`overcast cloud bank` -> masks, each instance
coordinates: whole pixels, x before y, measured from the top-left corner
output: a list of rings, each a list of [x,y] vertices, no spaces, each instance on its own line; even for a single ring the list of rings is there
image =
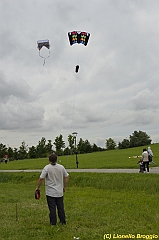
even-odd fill
[[[67,145],[67,136],[74,131],[78,132],[78,138],[88,139],[92,143],[105,147],[105,141],[110,137],[118,142],[132,134],[134,130],[143,131],[150,135],[153,142],[159,142],[159,99],[158,95],[159,89],[159,17],[158,13],[159,1],[155,0],[151,1],[147,0],[104,0],[94,1],[83,0],[79,2],[71,0],[64,1],[60,0],[53,1],[49,0],[43,1],[30,0],[26,1],[16,0],[12,2],[8,0],[0,2],[0,25],[1,29],[0,36],[1,41],[0,50],[0,134],[2,143],[14,147],[20,146],[23,139],[29,146],[36,145],[42,137],[53,140],[62,133]],[[88,31],[91,35],[87,47],[80,45],[69,46],[67,32],[74,30]],[[37,42],[41,39],[49,39],[51,54],[43,67],[43,59],[39,57]],[[76,64],[81,65],[78,75],[74,72]],[[43,49],[42,54],[47,54],[47,49]]]

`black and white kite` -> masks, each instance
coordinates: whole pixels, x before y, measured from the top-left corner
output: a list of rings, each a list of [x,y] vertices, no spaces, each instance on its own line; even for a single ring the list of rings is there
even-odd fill
[[[37,41],[38,47],[37,47],[39,50],[39,56],[44,59],[44,61],[43,65],[44,67],[46,58],[49,58],[50,56],[50,47],[49,40],[47,39],[45,40],[39,40]],[[47,57],[42,56],[40,50],[44,47],[46,47],[49,51],[48,52],[48,56],[45,56]]]

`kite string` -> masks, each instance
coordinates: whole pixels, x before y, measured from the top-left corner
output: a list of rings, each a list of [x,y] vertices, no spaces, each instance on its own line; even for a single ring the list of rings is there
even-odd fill
[[[74,93],[73,102],[72,113],[71,126],[71,134],[73,130],[74,117],[75,111],[76,94],[76,84],[77,78],[77,74],[76,74],[74,88]]]
[[[80,51],[78,46],[77,53],[77,65],[79,65],[79,60],[80,60],[79,58],[80,54],[79,53]]]
[[[39,56],[44,59],[43,66],[45,65],[45,60],[50,57],[50,49],[49,51],[49,55],[46,57],[41,56],[40,53],[40,49],[39,51]]]
[[[72,109],[72,113],[71,126],[71,133],[73,131],[74,123],[75,108],[76,100],[76,87],[78,75],[79,74],[75,73],[75,77],[74,92],[73,105]],[[80,57],[78,56],[80,56],[79,51],[80,53],[80,49],[78,46],[77,51],[77,58],[76,56],[77,65],[79,65],[79,61]]]

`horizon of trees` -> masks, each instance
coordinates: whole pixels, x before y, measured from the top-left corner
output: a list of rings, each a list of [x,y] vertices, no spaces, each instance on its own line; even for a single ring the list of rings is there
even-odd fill
[[[105,148],[98,147],[96,144],[91,145],[91,143],[87,140],[83,140],[81,137],[76,147],[75,149],[75,137],[71,135],[68,135],[68,140],[69,146],[66,147],[65,140],[64,142],[63,137],[61,134],[55,138],[54,142],[51,140],[45,140],[47,139],[43,136],[36,146],[27,147],[29,146],[24,142],[26,141],[22,141],[21,146],[18,148],[14,148],[8,147],[7,149],[7,146],[1,143],[0,144],[0,159],[3,159],[6,154],[10,160],[18,160],[27,159],[42,158],[47,157],[50,153],[55,152],[58,156],[63,155],[70,155],[74,154],[77,150],[79,154],[82,153],[89,153],[99,151],[105,151]]]
[[[117,149],[115,148],[122,149],[129,148],[147,145],[151,144],[151,141],[150,136],[148,136],[146,132],[138,131],[140,132],[134,131],[134,133],[128,137],[130,138],[128,139],[123,139],[121,143],[120,141],[117,146],[116,142],[112,138],[106,139],[106,140],[105,144],[106,148],[102,148],[93,143],[93,145],[87,140],[82,140],[84,139],[80,138],[76,146],[76,137],[70,134],[68,136],[68,142],[69,144],[66,148],[65,140],[64,142],[63,138],[62,134],[61,134],[55,138],[54,142],[51,140],[46,141],[46,137],[42,137],[41,139],[36,146],[27,147],[29,146],[24,142],[26,141],[22,141],[21,146],[18,148],[14,148],[14,149],[10,147],[7,148],[5,144],[0,143],[0,159],[3,159],[6,154],[7,154],[9,159],[11,160],[26,159],[43,158],[48,156],[53,151],[58,155],[71,155],[76,153],[77,151],[79,154],[88,153],[110,150]],[[55,151],[53,148],[54,145],[55,149]]]
[[[111,150],[116,148],[116,147],[120,149],[123,149],[136,147],[143,146],[151,144],[152,140],[151,140],[149,135],[145,132],[141,131],[137,132],[139,131],[134,131],[129,137],[129,139],[126,139],[128,138],[122,140],[122,142],[119,142],[118,145],[118,147],[115,142],[112,138],[106,139],[106,145],[107,149]]]

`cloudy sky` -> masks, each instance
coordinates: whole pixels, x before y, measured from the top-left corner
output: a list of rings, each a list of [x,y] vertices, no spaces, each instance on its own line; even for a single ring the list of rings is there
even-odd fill
[[[150,135],[152,142],[159,142],[159,13],[159,0],[70,0],[24,0],[0,0],[0,7],[0,114],[0,143],[13,147],[19,147],[24,140],[28,146],[37,145],[39,140],[43,137],[53,140],[62,133],[67,146],[67,136],[74,131],[78,132],[77,142],[80,137],[84,140],[88,139],[91,144],[95,143],[99,146],[104,147],[107,138],[112,137],[117,143],[130,135],[135,131],[143,131]],[[72,46],[69,45],[67,33],[74,30],[89,32],[91,35],[87,46],[77,44]],[[43,59],[39,57],[39,52],[37,48],[37,40],[49,39],[50,45],[50,56],[47,60],[43,67]],[[48,56],[48,48],[44,48],[40,51],[43,56]],[[80,67],[79,73],[75,73],[75,67],[78,63]]]

